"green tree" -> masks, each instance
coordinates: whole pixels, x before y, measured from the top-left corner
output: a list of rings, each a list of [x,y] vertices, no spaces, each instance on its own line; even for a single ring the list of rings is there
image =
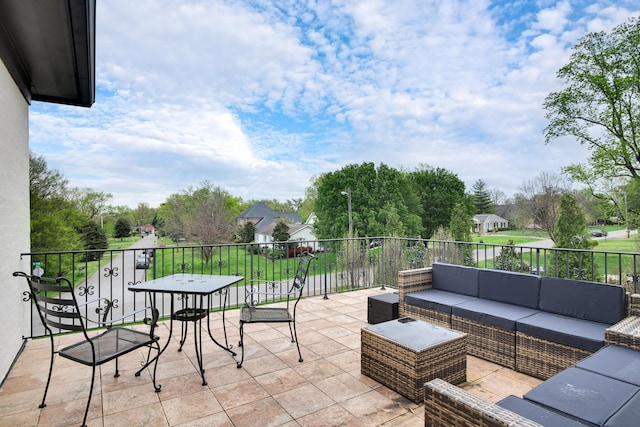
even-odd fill
[[[81,189],[76,187],[70,190],[67,197],[71,203],[75,205],[89,220],[93,220],[106,211],[108,202],[113,196],[109,193],[97,192],[87,188]]]
[[[182,192],[171,195],[161,207],[159,217],[165,222],[165,232],[173,238],[186,238],[195,240],[199,244],[207,246],[219,243],[226,243],[233,240],[235,229],[235,213],[237,209],[238,200],[232,197],[223,189],[205,180],[200,187],[190,187]],[[211,251],[203,250],[205,262],[209,261]]]
[[[383,232],[386,219],[385,207],[393,206],[400,218],[406,234],[415,236],[419,233],[421,221],[419,212],[420,206],[419,201],[411,185],[408,174],[381,164],[377,167],[372,163],[364,163],[360,165],[348,165],[338,171],[322,174],[314,182],[315,191],[310,191],[309,194],[315,194],[314,210],[317,219],[314,225],[316,236],[321,239],[333,238],[347,236],[349,227],[348,204],[348,197],[342,194],[347,188],[351,190],[352,219],[354,234],[367,237],[380,236]]]
[[[456,243],[456,256],[454,262],[462,265],[473,266],[475,263],[470,242],[472,241],[471,236],[471,231],[473,226],[472,211],[467,203],[461,201],[456,203],[452,211],[450,221],[450,226],[451,234]]]
[[[546,231],[555,243],[555,229],[558,219],[561,196],[569,191],[568,184],[562,175],[547,172],[543,172],[533,179],[527,180],[521,185],[519,193],[515,195],[515,200],[518,220],[525,226],[533,225]]]
[[[591,239],[586,227],[585,216],[583,211],[572,194],[566,194],[561,197],[559,215],[555,233],[555,247],[565,249],[573,249],[590,250],[598,243]],[[558,277],[563,277],[584,280],[591,280],[596,278],[591,276],[597,269],[594,261],[586,252],[562,251],[557,254],[558,260],[553,264],[552,271]],[[557,271],[553,271],[556,265],[557,265]]]
[[[239,228],[238,233],[239,238],[240,242],[244,243],[248,243],[253,242],[255,238],[256,228],[254,223],[249,221]]]
[[[477,180],[474,184],[472,188],[476,214],[482,214],[495,213],[495,206],[492,200],[490,191],[486,184],[483,180]]]
[[[116,221],[115,228],[115,233],[113,237],[123,239],[121,238],[129,237],[131,233],[131,224],[127,218],[120,218]]]
[[[573,178],[586,184],[598,179],[606,180],[618,176],[627,176],[640,180],[640,133],[638,127],[640,110],[640,17],[635,17],[613,29],[610,33],[598,32],[584,35],[574,47],[569,62],[558,71],[557,76],[564,85],[563,89],[550,93],[545,100],[544,106],[549,123],[545,131],[545,142],[569,136],[591,149],[591,156],[587,164],[574,164],[566,169]]]
[[[88,261],[95,261],[101,258],[108,246],[108,240],[104,232],[96,222],[92,221],[87,221],[79,230],[81,236],[84,243],[84,250],[91,251],[85,254],[85,259]]]
[[[278,221],[274,227],[272,237],[274,241],[279,242],[285,242],[289,240],[290,236],[290,227],[283,221]]]
[[[453,173],[441,168],[436,168],[426,165],[421,165],[419,168],[409,174],[413,189],[413,194],[417,195],[419,201],[421,222],[422,227],[419,233],[421,237],[426,239],[430,238],[440,226],[448,227],[454,205],[465,198],[465,184]]]
[[[29,161],[30,169],[29,173],[30,201],[31,251],[38,252],[72,250],[78,250],[82,248],[82,241],[77,230],[85,220],[77,209],[66,199],[68,182],[60,172],[56,170],[49,169],[45,158],[30,152]],[[46,273],[56,274],[64,267],[57,267],[53,270],[45,268]]]

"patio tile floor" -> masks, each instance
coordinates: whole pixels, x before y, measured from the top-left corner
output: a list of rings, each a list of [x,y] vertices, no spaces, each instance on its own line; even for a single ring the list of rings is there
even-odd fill
[[[157,378],[163,389],[159,394],[153,391],[149,371],[136,378],[133,374],[145,356],[141,349],[137,357],[131,354],[120,359],[120,377],[113,378],[113,362],[102,365],[99,369],[88,419],[89,426],[355,426],[424,426],[424,408],[360,373],[360,329],[367,324],[367,297],[394,290],[371,289],[332,295],[328,299],[309,297],[300,302],[298,309],[298,331],[304,362],[299,362],[295,344],[290,342],[288,325],[250,324],[245,327],[245,360],[241,369],[237,369],[235,359],[203,337],[205,374],[209,385],[201,386],[191,335],[182,352],[177,352],[178,344],[176,333],[158,365]],[[63,426],[80,424],[89,388],[90,368],[56,357],[46,408],[39,409],[48,369],[48,338],[29,341],[0,388],[0,426]],[[496,401],[510,394],[521,396],[542,381],[468,355],[467,382],[459,386],[490,401]],[[228,341],[237,351],[238,329],[238,309],[226,313]],[[223,338],[221,314],[211,314],[211,324],[214,336],[219,340]],[[168,323],[163,322],[157,330],[162,340],[168,336]],[[72,336],[56,337],[56,343],[61,345],[77,340]]]

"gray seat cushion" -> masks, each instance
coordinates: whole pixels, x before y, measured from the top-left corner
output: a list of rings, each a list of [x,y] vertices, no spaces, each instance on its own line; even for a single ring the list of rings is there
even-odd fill
[[[639,391],[639,387],[588,371],[576,368],[568,368],[553,376],[524,395],[524,398],[540,405],[546,406],[555,410],[600,426],[620,409],[633,396]]]
[[[592,282],[581,281],[548,277],[541,277],[539,309],[548,312],[612,325],[623,319],[626,315],[625,290],[622,286]]]
[[[579,319],[545,312],[539,312],[530,316],[518,320],[516,324],[516,330],[531,336],[593,352],[597,351],[604,346],[604,338],[605,330],[611,325]]]
[[[519,398],[515,396],[509,396],[496,403],[499,406],[513,412],[546,427],[570,427],[591,426],[565,414],[561,414],[550,409],[539,405],[533,402]]]
[[[476,297],[478,296],[478,269],[475,268],[443,263],[434,263],[432,267],[432,288],[444,291]]]
[[[640,352],[627,347],[612,345],[608,345],[590,356],[578,362],[576,367],[594,372],[619,380],[640,386]]]
[[[410,293],[405,295],[405,303],[416,306],[437,311],[444,313],[451,314],[451,310],[452,306],[473,300],[477,298],[466,295],[443,291],[435,289],[429,289]]]
[[[516,321],[539,312],[537,310],[526,307],[489,300],[477,299],[476,300],[468,301],[452,307],[452,314],[467,319],[499,327],[506,330],[515,331],[516,325]]]
[[[538,308],[540,281],[540,277],[528,274],[498,270],[481,269],[478,275],[478,295],[480,298],[518,305],[535,309]]]
[[[635,427],[640,425],[640,392],[638,392],[620,409],[608,419],[604,426],[605,427]]]

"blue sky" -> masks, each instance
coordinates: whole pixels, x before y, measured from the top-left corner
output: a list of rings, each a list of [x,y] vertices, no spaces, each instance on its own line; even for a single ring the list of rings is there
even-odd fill
[[[71,185],[114,194],[111,204],[135,207],[140,201],[158,207],[168,196],[207,180],[244,199],[301,199],[313,176],[363,162],[383,163],[399,169],[412,170],[424,164],[447,169],[464,181],[469,191],[478,178],[511,197],[526,180],[588,158],[588,152],[570,139],[544,145],[543,130],[546,125],[542,104],[546,95],[559,87],[555,74],[568,60],[573,43],[590,31],[606,31],[640,13],[638,0],[563,1],[405,0],[279,0],[188,0],[111,0],[97,2],[96,104],[90,109],[35,103],[30,108],[31,149],[68,178]]]

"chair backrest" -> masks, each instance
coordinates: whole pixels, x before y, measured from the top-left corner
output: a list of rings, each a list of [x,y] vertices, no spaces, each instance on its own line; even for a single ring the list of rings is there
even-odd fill
[[[298,297],[302,296],[302,292],[305,285],[311,261],[317,259],[314,255],[309,253],[305,253],[300,257],[298,266],[291,286],[288,293],[298,292]]]
[[[53,335],[52,329],[56,329],[56,333],[66,331],[82,331],[86,334],[86,327],[74,293],[74,289],[69,280],[63,277],[59,277],[55,279],[33,276],[20,272],[15,272],[14,276],[25,277],[29,286],[31,299],[35,304],[42,323],[49,333]]]

